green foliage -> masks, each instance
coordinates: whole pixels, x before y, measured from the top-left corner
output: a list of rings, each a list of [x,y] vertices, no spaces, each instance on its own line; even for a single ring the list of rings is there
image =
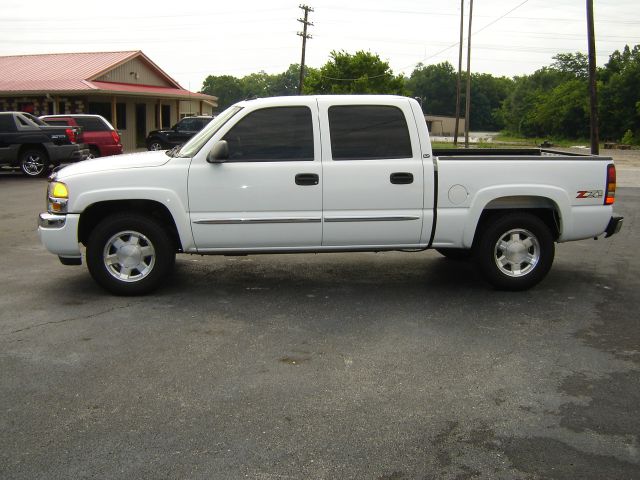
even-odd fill
[[[421,64],[418,64],[406,82],[406,86],[411,96],[415,97],[420,99],[425,113],[436,115],[440,115],[451,116],[455,115],[456,85],[457,74],[452,65],[448,62],[444,62],[438,64],[425,66]]]
[[[584,79],[588,79],[588,57],[584,54],[580,52],[574,53],[560,53],[552,57],[555,61],[552,63],[551,68],[562,73],[567,75],[568,77],[572,77]]]
[[[623,136],[621,140],[621,144],[631,145],[636,143],[635,140],[633,132],[631,130],[627,130]]]
[[[304,80],[304,94],[397,94],[402,95],[406,93],[404,86],[404,77],[394,75],[387,62],[383,62],[378,55],[369,52],[359,51],[352,55],[343,51],[332,51],[328,62],[318,70],[311,70]]]
[[[218,109],[222,110],[239,101],[249,98],[276,96],[296,95],[299,81],[299,65],[293,63],[285,72],[278,74],[268,74],[263,71],[251,74],[241,78],[227,75],[219,76],[208,76],[204,81],[201,92],[218,97]]]
[[[640,101],[640,45],[636,45],[632,50],[627,45],[622,52],[616,51],[610,56],[610,60],[605,66],[601,76],[604,80],[600,89],[599,105],[600,115],[600,126],[601,136],[606,139],[615,140],[620,138],[629,130],[633,132],[636,138],[640,137],[640,112],[638,108]]]

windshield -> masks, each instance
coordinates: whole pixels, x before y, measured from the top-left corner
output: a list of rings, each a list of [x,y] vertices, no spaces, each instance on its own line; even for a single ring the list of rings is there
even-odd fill
[[[242,107],[232,106],[227,109],[217,116],[202,130],[192,138],[178,150],[174,154],[176,157],[193,157],[208,141],[222,126],[238,112],[242,109]]]

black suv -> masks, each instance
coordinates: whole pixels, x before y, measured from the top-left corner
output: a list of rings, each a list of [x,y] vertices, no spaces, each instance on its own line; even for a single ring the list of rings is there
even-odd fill
[[[184,143],[205,127],[214,117],[210,116],[192,116],[183,118],[170,129],[160,130],[154,130],[149,133],[146,139],[146,145],[148,150],[165,150]]]

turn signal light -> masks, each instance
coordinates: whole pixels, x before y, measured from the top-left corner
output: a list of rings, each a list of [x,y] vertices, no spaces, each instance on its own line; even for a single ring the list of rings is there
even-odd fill
[[[607,179],[606,181],[607,185],[605,198],[604,203],[606,205],[610,205],[614,204],[615,200],[616,180],[616,172],[615,165],[609,164],[607,167]]]

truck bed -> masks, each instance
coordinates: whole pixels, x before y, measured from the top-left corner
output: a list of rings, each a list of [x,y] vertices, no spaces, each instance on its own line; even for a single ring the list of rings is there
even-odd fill
[[[601,160],[610,158],[606,157],[596,156],[589,153],[566,152],[556,150],[537,148],[471,148],[467,149],[461,148],[440,148],[433,149],[432,153],[441,160],[452,159],[456,159],[462,157],[465,159],[485,159],[490,156],[493,159],[497,157],[507,159],[517,159],[517,157],[526,157],[531,160],[531,157],[545,157],[546,160],[549,157],[576,157],[580,159],[587,159],[591,158]]]

